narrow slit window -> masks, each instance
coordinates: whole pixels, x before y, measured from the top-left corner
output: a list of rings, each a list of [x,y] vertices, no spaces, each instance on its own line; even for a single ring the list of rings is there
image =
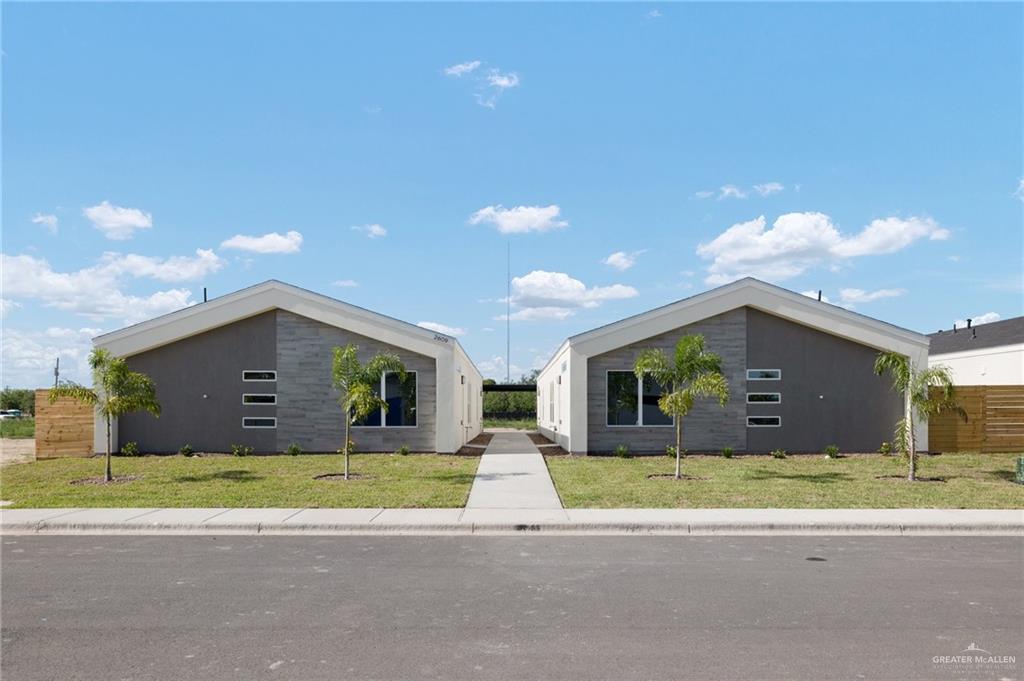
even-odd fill
[[[247,429],[254,428],[276,428],[276,417],[243,417],[242,422],[242,427]]]
[[[781,427],[781,416],[747,416],[747,427]]]
[[[747,369],[747,380],[781,380],[781,369]]]
[[[752,404],[758,404],[767,403],[776,404],[781,403],[781,393],[775,392],[770,392],[766,393],[747,393],[747,403]]]
[[[242,380],[247,382],[264,381],[276,381],[276,370],[244,370],[242,373]]]

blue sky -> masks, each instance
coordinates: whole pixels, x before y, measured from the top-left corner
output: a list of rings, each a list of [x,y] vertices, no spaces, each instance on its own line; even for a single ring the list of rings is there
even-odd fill
[[[565,337],[750,274],[800,292],[822,289],[828,300],[915,330],[931,332],[963,318],[1022,315],[1022,151],[1022,4],[413,4],[3,4],[3,383],[20,386],[46,385],[57,354],[70,377],[83,381],[90,336],[193,302],[274,277],[406,320],[448,327],[488,375],[504,376],[505,248],[512,243],[514,375],[540,365]]]

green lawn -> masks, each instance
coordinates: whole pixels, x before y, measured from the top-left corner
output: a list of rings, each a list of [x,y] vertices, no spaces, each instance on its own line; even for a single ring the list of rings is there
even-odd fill
[[[537,430],[537,424],[536,419],[501,419],[489,418],[485,416],[482,423],[484,429],[497,428],[509,428],[523,430],[533,431]]]
[[[341,472],[342,457],[319,455],[248,457],[192,457],[174,456],[114,457],[113,475],[142,475],[141,479],[114,485],[71,485],[72,480],[103,475],[103,459],[58,459],[6,466],[0,475],[0,498],[14,502],[13,508],[40,507],[343,507],[440,508],[462,507],[466,501],[480,458],[433,455],[358,454],[351,457],[350,472],[368,477],[349,481],[313,480],[316,475]]]
[[[7,438],[28,439],[34,437],[35,423],[34,418],[28,417],[18,419],[8,419],[0,420],[0,437]]]
[[[901,457],[853,456],[830,460],[819,455],[795,456],[779,460],[764,456],[748,456],[731,458],[696,456],[683,458],[683,473],[699,480],[649,479],[648,475],[673,474],[675,461],[665,456],[624,459],[608,457],[548,457],[547,463],[561,500],[567,508],[620,508],[627,507],[678,508],[1024,508],[1024,486],[1013,482],[1017,454],[948,454],[919,458],[919,476],[946,481],[909,483],[897,478],[880,479],[876,476],[906,476],[906,466]]]

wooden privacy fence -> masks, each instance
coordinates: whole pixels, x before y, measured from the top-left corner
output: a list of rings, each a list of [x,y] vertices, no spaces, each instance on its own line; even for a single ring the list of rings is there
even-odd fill
[[[958,414],[947,412],[929,419],[929,450],[938,452],[973,451],[989,453],[1006,452],[1024,452],[1024,386],[1019,385],[995,386],[959,386],[956,391],[958,401],[968,415],[966,421]]]
[[[51,404],[49,400],[49,389],[36,390],[35,425],[36,459],[66,457],[87,457],[93,455],[93,438],[94,416],[93,407],[69,398],[62,398]]]

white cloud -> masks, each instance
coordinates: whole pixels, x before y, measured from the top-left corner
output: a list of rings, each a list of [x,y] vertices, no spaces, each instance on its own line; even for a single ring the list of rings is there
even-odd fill
[[[734,185],[729,184],[719,188],[718,200],[722,200],[728,198],[745,199],[748,195],[746,191]]]
[[[354,231],[358,231],[364,233],[369,239],[382,238],[387,236],[387,229],[379,224],[373,223],[375,224],[370,224],[354,226],[350,227]]]
[[[554,204],[547,206],[519,206],[507,209],[500,205],[488,206],[477,211],[469,217],[469,223],[473,225],[484,223],[489,223],[494,225],[500,233],[506,234],[536,232],[544,232],[567,227],[568,221],[560,220],[560,207]]]
[[[491,69],[486,76],[486,80],[487,84],[500,90],[504,90],[518,87],[520,80],[518,75],[514,72],[503,73],[496,69]]]
[[[58,230],[59,219],[56,215],[50,214],[36,213],[31,219],[32,223],[44,226],[51,234],[56,234]]]
[[[119,319],[127,325],[192,305],[191,292],[186,289],[171,289],[144,296],[126,294],[120,290],[121,280],[129,276],[136,276],[125,269],[119,261],[105,256],[98,265],[71,272],[58,272],[53,270],[47,261],[27,255],[11,256],[0,254],[0,267],[2,271],[5,296],[38,300],[46,306],[84,316],[94,320]],[[171,276],[161,266],[167,262],[152,258],[150,271],[138,276],[157,277],[154,275]]]
[[[345,288],[352,288],[360,286],[357,281],[350,279],[344,279],[342,280],[337,280],[331,283],[333,286]]]
[[[1001,320],[1001,315],[996,312],[988,312],[983,314],[972,317],[972,326],[995,322]],[[967,325],[966,319],[959,319],[954,322],[957,327],[961,328],[965,328]]]
[[[533,321],[545,319],[564,319],[572,315],[575,308],[591,308],[596,307],[607,301],[634,297],[639,294],[635,288],[619,284],[608,286],[588,287],[582,282],[564,273],[535,270],[521,277],[513,277],[511,302],[515,310],[510,316],[511,320],[526,321]],[[494,318],[504,320],[505,315]]]
[[[849,258],[892,253],[902,249],[919,239],[941,240],[949,237],[949,231],[942,228],[930,218],[890,218],[874,220],[858,234],[848,236],[841,234],[828,216],[821,213],[808,212],[782,214],[768,230],[764,215],[750,221],[734,224],[708,243],[701,243],[697,249],[698,256],[711,261],[705,282],[714,286],[748,276],[771,280],[784,280],[798,275],[812,267],[824,264],[835,264]]]
[[[839,293],[841,302],[846,305],[850,305],[873,302],[881,299],[897,297],[904,295],[907,290],[896,288],[880,289],[873,291],[868,291],[857,288],[842,288]]]
[[[703,190],[695,192],[694,197],[698,199],[708,199],[714,196],[716,192],[709,190]]]
[[[164,282],[178,282],[199,280],[222,269],[227,262],[210,249],[196,249],[196,257],[182,256],[173,256],[166,258],[108,252],[103,254],[99,268],[114,276],[130,276],[136,278],[150,278]]]
[[[626,271],[635,265],[638,257],[645,251],[641,250],[628,253],[623,251],[618,251],[611,254],[600,262],[621,271]]]
[[[481,61],[476,60],[455,64],[444,69],[443,71],[445,75],[459,78],[476,70],[481,65]]]
[[[1014,192],[1013,195],[1022,201],[1024,201],[1024,178],[1020,178],[1018,182],[1018,186]]]
[[[274,232],[258,236],[251,236],[238,234],[222,242],[220,246],[221,249],[231,249],[264,254],[287,254],[299,252],[304,239],[301,233],[291,229],[284,235]]]
[[[778,182],[769,182],[767,183],[754,185],[754,190],[761,196],[767,196],[781,192],[785,189],[784,185]]]
[[[502,72],[497,69],[489,69],[481,82],[480,90],[475,95],[477,103],[486,108],[494,109],[501,95],[507,90],[518,87],[520,83],[520,77],[514,72]]]
[[[34,388],[52,385],[54,361],[60,357],[61,378],[85,384],[91,383],[87,359],[92,347],[91,338],[102,332],[96,328],[83,328],[77,329],[52,327],[42,331],[26,331],[17,329],[5,328],[2,356],[5,384],[20,387]]]
[[[493,332],[494,330],[494,328],[490,327],[483,327],[481,330],[484,332]]]
[[[506,373],[506,361],[504,357],[498,356],[493,356],[492,358],[477,362],[476,365],[485,378],[489,378],[504,382],[507,373],[512,376],[519,376],[521,372],[521,368],[514,364],[511,365]]]
[[[818,291],[814,290],[802,291],[802,295],[818,300]],[[822,302],[831,303],[830,299],[826,295],[822,294],[821,300]]]
[[[16,301],[4,298],[0,298],[0,318],[5,318],[11,310],[22,307],[22,305]]]
[[[466,330],[461,327],[454,327],[435,322],[427,321],[419,321],[417,326],[446,335],[456,337],[466,335]]]
[[[648,19],[655,19],[660,18],[664,15],[658,9],[654,9],[649,11],[644,15]]]
[[[99,205],[83,208],[83,213],[93,224],[95,228],[103,232],[108,239],[117,240],[125,240],[131,238],[136,230],[151,228],[153,223],[151,214],[136,208],[129,208],[113,205],[108,201],[104,200]]]

